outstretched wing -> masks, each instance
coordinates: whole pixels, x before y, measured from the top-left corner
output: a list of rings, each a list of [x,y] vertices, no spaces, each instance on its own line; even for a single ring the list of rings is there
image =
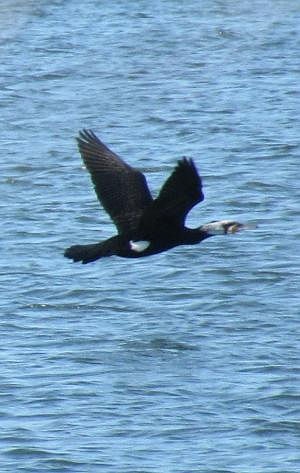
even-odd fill
[[[183,226],[188,212],[198,203],[205,199],[202,190],[202,182],[192,159],[183,158],[178,163],[173,172],[164,184],[158,196],[143,216],[142,223],[144,229],[154,227],[156,222],[167,221],[177,226]]]
[[[90,130],[84,130],[79,133],[77,140],[81,156],[91,176],[97,196],[104,208],[111,217],[117,228],[119,233],[129,233],[133,231],[137,228],[140,218],[146,208],[153,200],[149,191],[146,180],[143,174],[128,165],[119,157],[114,153]]]

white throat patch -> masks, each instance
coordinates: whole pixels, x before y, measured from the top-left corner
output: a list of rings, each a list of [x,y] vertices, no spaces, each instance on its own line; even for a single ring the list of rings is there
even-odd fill
[[[147,249],[150,245],[150,241],[143,240],[139,241],[135,241],[131,240],[129,243],[131,249],[136,252],[142,252]]]
[[[225,233],[225,231],[223,225],[224,224],[228,223],[230,222],[223,220],[225,221],[218,221],[209,223],[202,226],[201,229],[205,231],[211,235],[220,235]]]

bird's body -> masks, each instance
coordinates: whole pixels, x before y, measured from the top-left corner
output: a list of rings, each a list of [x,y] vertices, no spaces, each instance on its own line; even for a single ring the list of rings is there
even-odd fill
[[[117,227],[118,234],[102,242],[88,245],[78,245],[72,246],[65,251],[65,257],[84,263],[94,261],[102,257],[115,255],[128,258],[137,258],[156,254],[170,249],[178,245],[195,244],[215,234],[222,233],[233,233],[241,229],[244,225],[231,221],[213,222],[194,229],[187,228],[184,223],[188,213],[195,205],[204,199],[201,179],[192,160],[185,158],[179,161],[176,167],[163,186],[157,198],[153,200],[144,176],[141,172],[131,167],[99,140],[93,132],[84,130],[80,134],[77,140],[80,152],[84,162],[90,174],[99,200]]]

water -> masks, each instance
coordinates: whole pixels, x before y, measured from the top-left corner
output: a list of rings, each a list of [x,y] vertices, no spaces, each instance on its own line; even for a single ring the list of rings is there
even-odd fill
[[[298,2],[274,1],[166,1],[99,2],[95,0],[17,1],[2,1],[0,14],[1,94],[1,292],[1,471],[5,472],[206,473],[297,473],[300,466],[299,441],[300,434],[299,239],[299,108],[300,6]],[[72,264],[61,255],[69,244],[94,242],[114,234],[114,226],[98,205],[87,173],[83,170],[74,138],[81,127],[92,128],[112,149],[145,172],[155,194],[181,155],[193,156],[203,176],[206,200],[191,212],[188,223],[192,226],[224,217],[259,223],[259,229],[230,237],[215,237],[196,247],[180,247],[161,255],[136,261],[108,258],[86,266]]]

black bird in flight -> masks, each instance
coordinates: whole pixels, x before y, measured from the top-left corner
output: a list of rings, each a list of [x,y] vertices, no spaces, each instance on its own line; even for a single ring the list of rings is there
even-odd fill
[[[186,216],[193,207],[204,199],[201,179],[192,159],[184,158],[180,160],[170,176],[163,185],[157,198],[153,200],[144,175],[124,162],[118,155],[113,152],[90,130],[82,130],[77,139],[80,152],[85,165],[90,173],[98,199],[112,219],[117,228],[118,234],[104,241],[93,244],[81,245],[74,245],[65,250],[64,256],[76,262],[80,261],[85,264],[107,256],[116,255],[121,257],[136,258],[157,254],[168,250],[179,245],[194,245],[213,235],[234,233],[250,226],[234,221],[225,220],[212,222],[194,229],[186,228],[185,223]]]

